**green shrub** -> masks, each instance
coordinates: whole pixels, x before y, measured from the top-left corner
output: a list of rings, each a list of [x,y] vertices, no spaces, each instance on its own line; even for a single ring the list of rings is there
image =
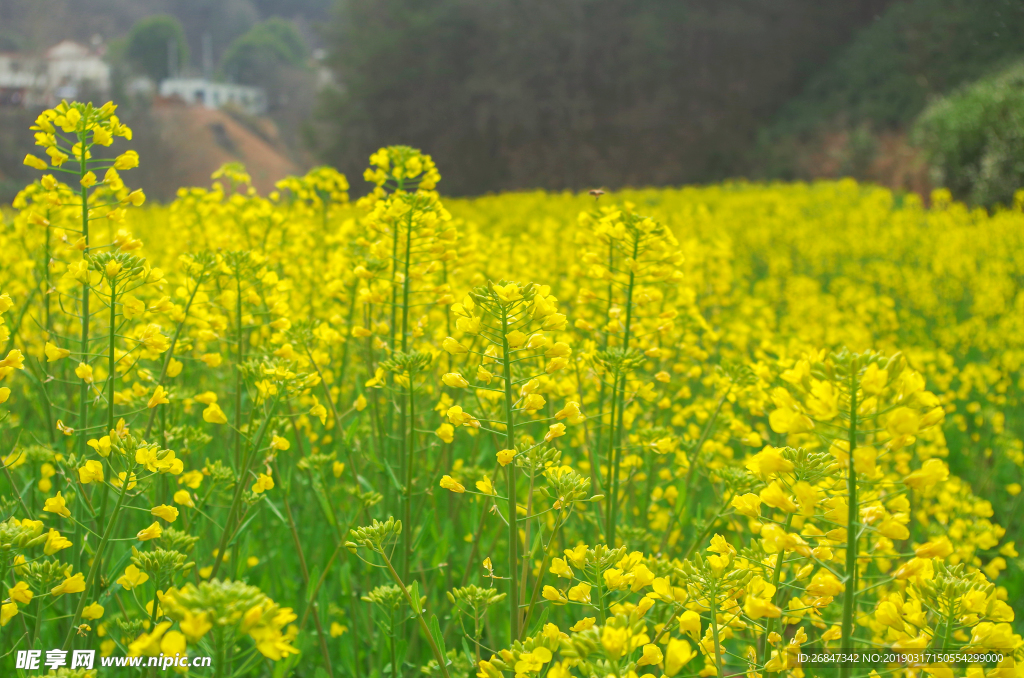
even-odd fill
[[[295,24],[285,19],[272,18],[253,27],[248,32],[237,38],[228,46],[221,63],[221,72],[239,83],[265,85],[271,71],[280,66],[301,67],[307,55],[307,47]]]
[[[1024,61],[996,75],[979,81],[933,103],[920,115],[913,128],[913,139],[923,150],[936,182],[949,188],[956,197],[979,205],[1010,204],[1015,191],[1024,185]]]

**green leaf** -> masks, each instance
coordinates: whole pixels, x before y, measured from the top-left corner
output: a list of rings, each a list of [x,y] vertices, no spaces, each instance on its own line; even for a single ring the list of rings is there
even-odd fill
[[[422,610],[420,606],[419,584],[418,580],[414,580],[411,585],[407,587],[410,597],[413,602],[413,613],[418,616]]]
[[[247,527],[255,520],[258,515],[258,511],[253,511],[252,515],[241,525],[230,542],[227,546],[233,546],[241,537],[244,533]]]
[[[432,562],[437,563],[445,562],[445,560],[452,552],[451,544],[452,528],[452,521],[444,520],[444,528],[441,534],[437,534]],[[431,525],[433,510],[429,514],[425,514],[421,524],[427,525]]]
[[[306,589],[306,602],[308,603],[312,601],[314,594],[314,590],[319,579],[320,573],[320,568],[318,564],[315,564],[310,572],[310,577]]]
[[[284,678],[287,676],[291,675],[292,670],[296,667],[302,654],[294,654],[281,661],[275,662],[274,667],[273,678]],[[211,646],[209,652],[213,651]]]
[[[440,653],[445,665],[450,665],[451,661],[447,656],[442,632],[441,632],[436,614],[432,614],[428,626],[435,643],[439,649]]]
[[[399,639],[396,643],[396,653],[398,665],[397,674],[392,674],[398,676],[402,676],[403,672],[402,670],[405,664],[406,653],[408,648],[408,642],[403,639]]]
[[[383,465],[392,481],[394,489],[401,491],[403,489],[403,485],[397,477],[394,472],[391,466],[387,461],[388,460],[382,458]]]
[[[314,493],[325,517],[332,527],[336,527],[336,520],[330,505],[323,493],[323,489],[318,482],[314,486],[315,490]]]
[[[551,606],[546,605],[542,607],[541,614],[533,624],[532,629],[528,634],[528,635],[532,636],[537,634],[539,630],[546,622],[548,618]]]
[[[263,499],[269,507],[274,514],[280,519],[283,524],[288,525],[287,521],[280,511],[272,501],[267,497]]]

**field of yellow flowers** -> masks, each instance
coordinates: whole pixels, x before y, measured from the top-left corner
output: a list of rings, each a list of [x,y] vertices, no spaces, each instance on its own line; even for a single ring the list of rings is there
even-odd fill
[[[1024,676],[1024,646],[1014,612],[1023,602],[1021,481],[1024,476],[1024,204],[991,214],[969,210],[939,190],[930,202],[849,181],[559,194],[535,192],[448,201],[438,196],[439,168],[419,150],[395,146],[374,153],[353,202],[347,179],[328,167],[282,181],[270,196],[256,194],[242,166],[224,166],[208,188],[183,188],[169,205],[151,206],[129,185],[139,159],[114,109],[75,103],[44,112],[32,128],[41,151],[25,160],[40,173],[3,215],[0,249],[2,421],[0,432],[0,674],[151,675],[395,678],[425,676],[500,678],[884,675],[982,678]],[[103,669],[103,658],[156,657],[152,669]],[[73,663],[74,651],[92,649],[96,664]]]

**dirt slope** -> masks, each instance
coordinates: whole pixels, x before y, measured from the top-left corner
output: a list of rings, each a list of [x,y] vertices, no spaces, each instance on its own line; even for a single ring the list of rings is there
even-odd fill
[[[184,105],[172,100],[156,101],[149,111],[130,122],[135,132],[134,144],[140,155],[141,161],[137,181],[152,197],[162,200],[170,200],[179,186],[208,186],[213,172],[226,162],[241,162],[246,166],[258,191],[263,195],[273,189],[274,183],[285,176],[301,171],[277,142],[276,130],[268,120],[255,120],[247,126],[224,111]]]

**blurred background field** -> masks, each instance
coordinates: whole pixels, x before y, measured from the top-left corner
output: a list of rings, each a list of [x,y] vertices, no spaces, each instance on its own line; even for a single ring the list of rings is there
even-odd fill
[[[169,199],[180,184],[200,185],[226,158],[246,162],[262,190],[287,173],[326,162],[355,177],[376,147],[397,142],[423,148],[446,168],[446,193],[464,196],[511,189],[568,189],[708,183],[728,178],[789,179],[851,177],[925,195],[934,186],[951,186],[955,196],[982,204],[1009,203],[1020,168],[1020,98],[1006,94],[1024,50],[1018,38],[1024,28],[1024,6],[1017,0],[847,0],[830,3],[801,0],[710,1],[604,0],[481,2],[474,0],[52,0],[1,0],[0,16],[0,192],[8,201],[27,177],[19,162],[28,142],[20,132],[34,116],[31,101],[53,103],[60,93],[114,98],[139,130],[139,153],[161,161],[141,170],[141,184],[151,197]],[[251,86],[262,93],[259,103],[213,101],[213,84]],[[91,68],[62,68],[51,51],[66,40],[82,51],[74,60]],[[195,103],[198,90],[205,91],[205,113]]]

